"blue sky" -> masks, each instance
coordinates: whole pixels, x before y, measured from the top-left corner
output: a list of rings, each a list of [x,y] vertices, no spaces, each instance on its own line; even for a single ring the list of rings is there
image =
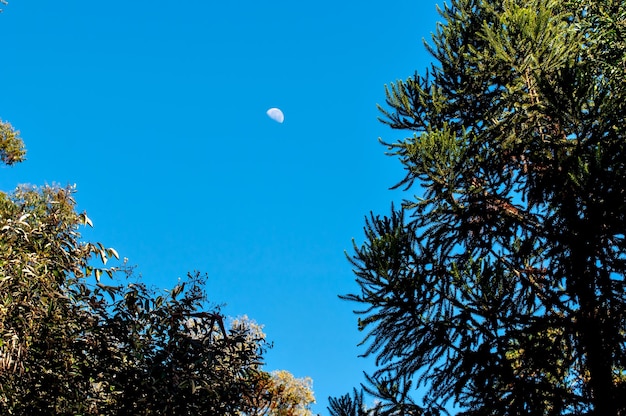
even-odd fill
[[[355,346],[361,339],[351,305],[336,296],[357,290],[344,250],[351,251],[351,240],[362,241],[363,218],[370,210],[385,214],[400,195],[387,189],[403,177],[399,161],[385,156],[377,137],[394,140],[405,136],[378,123],[376,104],[384,102],[384,85],[423,70],[430,60],[421,42],[431,34],[438,19],[434,1],[239,1],[181,0],[176,2],[135,0],[119,3],[86,1],[12,0],[0,16],[2,50],[0,116],[20,130],[28,148],[27,162],[12,168],[0,168],[0,189],[9,190],[19,183],[77,185],[77,203],[94,221],[94,229],[85,231],[84,236],[114,248],[134,266],[145,282],[158,288],[170,288],[190,271],[198,270],[209,275],[207,289],[211,302],[227,304],[222,311],[230,316],[246,315],[262,324],[275,346],[267,355],[267,369],[287,369],[298,377],[311,376],[318,403],[313,410],[326,415],[327,397],[344,394],[362,381],[362,370],[372,368],[372,360],[357,357],[363,350]],[[286,113],[283,125],[270,120],[264,111],[278,106]]]

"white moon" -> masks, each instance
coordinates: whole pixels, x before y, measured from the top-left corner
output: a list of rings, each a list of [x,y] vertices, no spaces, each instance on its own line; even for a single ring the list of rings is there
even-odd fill
[[[279,123],[283,123],[284,119],[284,115],[282,111],[278,108],[270,108],[266,113],[269,117]]]

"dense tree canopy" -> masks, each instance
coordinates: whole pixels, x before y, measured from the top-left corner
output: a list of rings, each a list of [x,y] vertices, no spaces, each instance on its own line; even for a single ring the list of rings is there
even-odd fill
[[[452,0],[440,11],[443,18],[429,46],[435,61],[428,71],[388,86],[382,121],[394,129],[410,131],[409,137],[386,144],[389,154],[401,160],[407,176],[396,185],[416,194],[386,216],[373,214],[367,219],[365,243],[355,246],[352,261],[360,290],[344,297],[361,305],[359,326],[365,333],[366,355],[375,355],[379,370],[371,376],[368,389],[388,404],[384,414],[414,414],[443,411],[453,405],[464,415],[611,415],[626,414],[626,238],[626,146],[624,121],[626,114],[626,4],[620,0],[587,1],[521,0]],[[422,407],[401,408],[414,398],[416,385],[424,395]]]
[[[77,227],[90,222],[86,215],[75,213],[72,188],[22,188],[10,194],[0,193],[0,408],[3,414],[169,414],[235,414],[255,410],[250,401],[262,376],[262,354],[267,345],[262,333],[252,331],[249,323],[240,322],[226,330],[218,310],[202,311],[206,300],[202,288],[203,279],[196,274],[164,295],[150,291],[140,282],[119,282],[114,286],[104,284],[103,275],[119,273],[119,268],[94,268],[94,256],[105,262],[118,253],[101,245],[81,242]]]
[[[297,379],[286,371],[270,373],[263,370],[263,354],[269,345],[260,326],[245,318],[226,323],[217,306],[205,311],[207,300],[203,288],[205,278],[196,272],[166,293],[155,292],[132,278],[132,270],[122,262],[113,267],[105,267],[110,260],[119,257],[114,249],[80,240],[79,228],[92,223],[85,213],[76,213],[73,188],[23,186],[10,193],[0,192],[0,413],[20,415],[65,414],[128,415],[311,415],[310,406],[314,401],[310,379]],[[4,139],[0,144],[0,152],[7,163],[17,162],[24,157],[24,147],[18,133],[7,123],[0,126]]]

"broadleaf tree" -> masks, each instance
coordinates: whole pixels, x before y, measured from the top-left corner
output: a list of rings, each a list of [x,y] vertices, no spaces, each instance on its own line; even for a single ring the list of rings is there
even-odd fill
[[[440,10],[442,19],[427,46],[434,60],[428,71],[388,85],[381,120],[393,129],[406,131],[408,137],[382,143],[403,164],[406,174],[396,186],[410,195],[387,215],[372,214],[366,219],[364,243],[353,245],[352,263],[360,290],[341,297],[357,303],[365,355],[376,357],[377,371],[368,377],[366,389],[378,396],[404,397],[411,410],[387,400],[386,414],[432,414],[451,412],[466,415],[626,415],[626,128],[626,4],[619,0],[450,0]],[[420,408],[413,405],[418,395]]]
[[[204,278],[194,273],[167,293],[157,293],[129,275],[127,281],[116,275],[125,271],[122,267],[96,268],[97,263],[117,256],[117,252],[98,243],[83,242],[78,231],[80,226],[91,222],[86,215],[76,213],[72,188],[52,187],[20,187],[11,193],[0,193],[0,411],[4,414],[28,415],[53,414],[87,414],[110,415],[185,414],[238,415],[256,410],[250,400],[263,376],[262,357],[268,345],[264,336],[245,321],[225,327],[219,309],[205,309]]]
[[[86,214],[76,212],[73,187],[45,186],[20,186],[12,192],[0,192],[0,413],[19,415],[74,414],[121,415],[309,415],[314,398],[310,379],[296,379],[288,372],[268,373],[263,367],[263,354],[271,346],[259,325],[247,319],[239,319],[226,324],[218,306],[207,308],[204,276],[194,272],[168,292],[154,291],[133,276],[132,269],[121,263],[111,267],[109,261],[118,257],[117,251],[102,244],[82,241],[79,228],[93,223]],[[18,132],[6,123],[0,127],[6,140],[0,142],[0,152],[8,165],[24,158],[24,146]]]
[[[286,416],[313,416],[310,407],[315,401],[312,389],[312,381],[309,377],[301,378],[295,378],[290,372],[283,370],[262,373],[256,385],[258,389],[252,401],[253,411],[247,414],[247,416],[261,416],[265,415]]]
[[[110,259],[118,258],[118,252],[101,244],[82,241],[79,228],[93,223],[85,213],[75,212],[74,187],[44,186],[20,186],[12,192],[0,192],[0,411],[4,414],[24,415],[69,414],[124,415],[310,415],[314,398],[310,378],[296,379],[286,370],[270,373],[263,369],[263,355],[271,345],[259,325],[248,319],[237,319],[227,326],[218,307],[206,308],[205,277],[194,272],[168,292],[154,291],[132,276],[132,269],[121,265],[104,267]],[[7,165],[23,160],[25,153],[23,141],[10,124],[1,123],[0,155]]]

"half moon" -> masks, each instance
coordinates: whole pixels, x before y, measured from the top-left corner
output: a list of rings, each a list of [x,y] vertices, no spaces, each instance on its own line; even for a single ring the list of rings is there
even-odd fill
[[[278,108],[270,108],[266,113],[270,118],[279,123],[283,123],[284,119],[284,115],[282,111]]]

